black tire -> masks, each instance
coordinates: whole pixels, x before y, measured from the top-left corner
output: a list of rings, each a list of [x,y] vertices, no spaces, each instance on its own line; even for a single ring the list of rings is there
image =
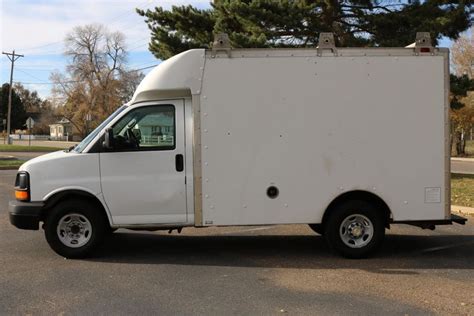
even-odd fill
[[[44,227],[46,240],[52,249],[58,254],[67,258],[84,258],[89,256],[94,252],[104,239],[106,232],[109,227],[107,220],[102,211],[97,205],[85,200],[73,199],[56,204],[48,213]],[[58,227],[60,221],[63,217],[67,220],[67,214],[78,214],[80,219],[86,219],[89,223],[86,232],[84,239],[84,245],[77,247],[71,247],[62,242],[59,236]],[[61,234],[65,236],[65,231],[61,230]]]
[[[316,233],[320,235],[324,235],[323,225],[321,224],[308,224],[311,229]]]
[[[329,247],[344,257],[355,259],[364,258],[375,252],[381,245],[384,239],[385,231],[384,215],[382,211],[376,208],[368,202],[357,200],[342,202],[330,211],[328,218],[325,224],[325,237]],[[343,241],[342,235],[350,237],[349,231],[342,227],[343,222],[348,218],[348,222],[355,218],[350,215],[361,215],[368,219],[372,224],[367,226],[372,228],[372,233],[369,235],[365,229],[361,235],[363,237],[354,238],[361,243],[360,248],[356,248],[355,241],[348,238],[348,243],[355,243],[350,246]],[[367,236],[372,236],[371,239]]]

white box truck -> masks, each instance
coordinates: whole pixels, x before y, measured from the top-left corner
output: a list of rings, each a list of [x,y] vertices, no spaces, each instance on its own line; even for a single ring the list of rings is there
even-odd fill
[[[358,258],[367,256],[381,245],[386,229],[397,223],[411,224],[425,228],[466,220],[450,213],[450,163],[448,110],[449,76],[449,49],[432,47],[428,35],[420,32],[414,45],[406,48],[336,48],[332,34],[323,33],[316,49],[230,49],[226,35],[219,35],[212,50],[195,49],[184,52],[161,63],[144,78],[129,103],[121,107],[73,149],[51,153],[28,161],[20,167],[15,184],[16,201],[10,202],[10,222],[18,228],[37,229],[42,221],[47,241],[58,254],[72,258],[88,256],[107,233],[119,228],[142,230],[179,229],[189,227],[244,225],[306,224],[325,237],[332,248],[346,257]]]

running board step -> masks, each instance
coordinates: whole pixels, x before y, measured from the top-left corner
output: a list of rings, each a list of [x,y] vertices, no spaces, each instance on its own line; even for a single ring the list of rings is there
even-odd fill
[[[451,221],[462,225],[465,225],[466,221],[467,223],[467,218],[465,218],[461,216],[453,214],[451,214]]]
[[[406,224],[422,228],[423,229],[427,229],[434,230],[436,225],[451,225],[455,223],[463,225],[466,223],[467,219],[461,216],[453,214],[450,215],[452,216],[448,219],[436,220],[432,220],[410,221],[401,221],[391,222],[394,224]]]

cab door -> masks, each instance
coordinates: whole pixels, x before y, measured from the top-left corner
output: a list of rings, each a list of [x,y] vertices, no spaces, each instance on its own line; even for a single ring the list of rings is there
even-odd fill
[[[103,196],[111,214],[113,224],[154,224],[183,223],[187,221],[185,174],[185,151],[184,100],[163,101],[133,107],[112,126],[113,137],[112,148],[107,150],[102,149],[100,153],[100,165],[101,183]]]

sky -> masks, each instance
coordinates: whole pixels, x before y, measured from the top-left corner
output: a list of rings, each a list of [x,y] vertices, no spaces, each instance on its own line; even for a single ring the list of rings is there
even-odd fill
[[[63,55],[63,40],[68,32],[75,26],[96,23],[104,24],[111,31],[120,31],[125,34],[129,53],[128,60],[129,69],[139,69],[160,63],[148,50],[148,45],[150,34],[144,19],[135,12],[135,8],[147,9],[159,6],[169,9],[172,5],[191,4],[201,8],[209,8],[209,0],[180,1],[160,0],[0,0],[0,51],[11,52],[14,48],[16,53],[26,55],[15,62],[14,77],[14,82],[21,82],[29,89],[38,91],[40,97],[45,98],[51,95],[50,73],[55,70],[64,71],[67,60]],[[5,55],[0,55],[0,83],[9,82],[11,63]],[[145,74],[152,69],[143,70]]]
[[[148,50],[148,44],[150,33],[143,18],[135,12],[135,8],[147,9],[159,6],[169,9],[172,5],[191,4],[200,8],[209,8],[209,0],[63,0],[0,0],[0,47],[2,51],[10,52],[15,49],[16,53],[26,55],[15,62],[14,82],[20,82],[31,90],[36,90],[41,97],[45,98],[51,95],[51,87],[49,76],[52,71],[64,71],[67,60],[62,54],[65,35],[75,26],[96,23],[104,24],[111,31],[122,31],[125,35],[129,53],[129,69],[139,69],[160,63]],[[8,82],[10,74],[10,62],[5,55],[0,55],[0,83]],[[451,42],[445,39],[441,41],[440,46],[451,47]],[[152,69],[143,70],[145,74]]]

